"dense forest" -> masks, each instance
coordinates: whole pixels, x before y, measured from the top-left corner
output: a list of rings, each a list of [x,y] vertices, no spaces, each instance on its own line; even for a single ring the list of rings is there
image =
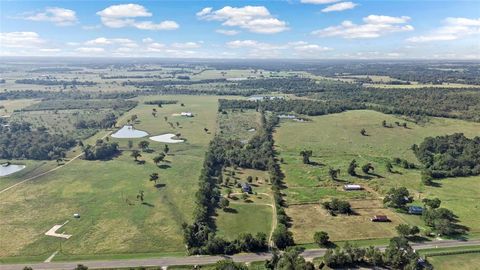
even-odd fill
[[[75,140],[66,137],[62,135],[50,135],[45,128],[39,128],[34,131],[29,123],[12,123],[9,127],[0,126],[0,158],[7,159],[23,159],[48,160],[61,158],[65,156],[65,152],[76,144]]]
[[[99,119],[94,119],[82,120],[84,119],[79,120],[74,124],[75,128],[80,129],[93,129],[104,128],[102,129],[110,128],[114,127],[117,121],[117,116],[113,113],[107,113],[103,118]]]
[[[428,174],[434,178],[440,178],[461,176],[480,175],[480,137],[476,137],[472,139],[467,138],[461,133],[456,133],[456,134],[434,137],[427,137],[419,146],[415,145],[412,147],[417,157],[424,165]]]
[[[368,107],[360,103],[352,102],[330,101],[325,101],[301,99],[286,100],[288,99],[273,98],[275,99],[265,99],[260,101],[242,100],[235,100],[219,99],[219,110],[223,111],[229,109],[250,109],[263,110],[280,113],[287,113],[292,112],[312,116],[322,115],[334,113],[339,113],[347,110],[364,109]]]

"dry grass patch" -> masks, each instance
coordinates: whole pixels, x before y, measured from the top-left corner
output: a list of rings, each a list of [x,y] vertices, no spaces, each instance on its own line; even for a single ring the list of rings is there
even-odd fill
[[[293,205],[286,209],[288,217],[292,218],[293,223],[291,230],[297,243],[309,243],[313,242],[313,234],[317,231],[325,231],[329,234],[331,241],[351,240],[392,237],[396,235],[395,226],[402,223],[400,218],[394,213],[390,209],[384,208],[378,200],[351,200],[350,202],[355,214],[350,216],[344,215],[331,216],[320,204],[315,204]],[[369,219],[375,215],[387,215],[392,222],[380,223],[371,222]]]

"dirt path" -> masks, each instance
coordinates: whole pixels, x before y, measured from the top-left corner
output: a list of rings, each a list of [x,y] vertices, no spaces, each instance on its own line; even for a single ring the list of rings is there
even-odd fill
[[[85,153],[82,153],[77,155],[65,163],[54,168],[36,175],[23,180],[8,187],[2,190],[0,190],[0,194],[1,194],[20,185],[29,181],[31,181],[60,169],[68,165],[77,159],[81,157]],[[101,139],[105,139],[108,135],[110,135],[112,131],[108,131],[105,135],[101,137]]]

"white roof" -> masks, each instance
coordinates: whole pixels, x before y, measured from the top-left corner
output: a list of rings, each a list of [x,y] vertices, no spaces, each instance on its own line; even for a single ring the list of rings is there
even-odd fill
[[[359,185],[351,184],[347,184],[349,185],[344,185],[344,188],[358,188],[356,189],[361,188],[363,188]]]

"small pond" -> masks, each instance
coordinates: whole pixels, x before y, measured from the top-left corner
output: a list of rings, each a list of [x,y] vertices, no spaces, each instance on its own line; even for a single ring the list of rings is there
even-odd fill
[[[116,138],[141,138],[147,136],[148,134],[147,132],[140,130],[136,130],[133,126],[129,125],[125,125],[119,130],[113,134],[112,133],[111,137]]]

